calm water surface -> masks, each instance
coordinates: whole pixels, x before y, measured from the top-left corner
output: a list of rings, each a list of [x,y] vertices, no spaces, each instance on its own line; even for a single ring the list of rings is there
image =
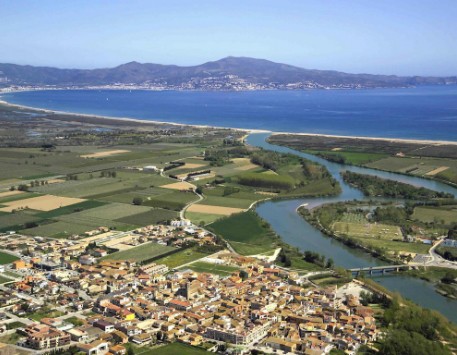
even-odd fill
[[[3,99],[12,103],[63,111],[152,120],[160,120],[181,123],[270,130],[274,131],[386,137],[416,138],[438,140],[457,140],[457,86],[435,86],[404,89],[278,91],[222,92],[148,91],[108,90],[58,90],[14,93],[1,95]]]
[[[297,207],[307,202],[309,209],[326,203],[359,199],[365,199],[361,191],[348,185],[341,179],[340,172],[346,170],[378,176],[440,191],[445,191],[457,195],[457,189],[448,185],[439,182],[408,176],[329,162],[318,157],[287,148],[270,144],[265,141],[269,134],[251,134],[247,139],[248,144],[270,150],[286,153],[291,153],[314,161],[326,166],[332,176],[340,182],[342,190],[341,195],[330,197],[304,198],[264,202],[257,206],[256,210],[260,216],[270,223],[275,232],[287,243],[297,247],[301,250],[311,250],[332,258],[336,265],[346,268],[351,268],[382,265],[386,263],[360,250],[350,248],[339,242],[325,235],[311,225],[296,213]],[[457,323],[457,301],[449,299],[435,292],[433,285],[419,279],[400,274],[381,276],[373,278],[378,282],[390,290],[398,292],[404,296],[425,307],[438,310],[451,320]]]

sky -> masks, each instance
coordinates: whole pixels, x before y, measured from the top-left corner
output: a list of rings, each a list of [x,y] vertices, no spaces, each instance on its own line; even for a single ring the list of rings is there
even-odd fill
[[[165,0],[87,0],[55,1],[45,0],[0,0],[0,62],[69,68],[90,68],[111,67],[132,61],[167,64],[195,65],[229,56],[243,56],[267,59],[311,69],[328,69],[356,73],[411,75],[457,75],[457,0],[222,0]]]

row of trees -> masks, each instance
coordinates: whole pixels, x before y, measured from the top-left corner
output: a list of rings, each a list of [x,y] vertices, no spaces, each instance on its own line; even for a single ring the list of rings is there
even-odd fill
[[[341,174],[345,182],[353,185],[362,190],[365,196],[378,196],[416,200],[426,200],[440,198],[446,198],[450,199],[454,197],[453,195],[448,193],[435,191],[421,187],[416,187],[412,185],[391,180],[384,179],[374,176],[345,171]]]
[[[273,175],[260,174],[252,173],[247,173],[239,176],[238,179],[239,183],[243,185],[257,187],[265,188],[275,190],[289,190],[294,187],[294,183],[293,179],[287,176]]]

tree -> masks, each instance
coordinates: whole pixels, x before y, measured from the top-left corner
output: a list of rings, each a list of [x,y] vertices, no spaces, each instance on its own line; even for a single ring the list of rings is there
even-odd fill
[[[334,260],[332,258],[328,258],[326,265],[326,268],[330,269],[333,268],[334,264]]]
[[[21,191],[28,191],[28,186],[26,184],[22,184],[18,186],[18,190]]]
[[[143,199],[140,197],[134,197],[132,201],[132,202],[134,205],[138,205],[138,206],[143,204]]]

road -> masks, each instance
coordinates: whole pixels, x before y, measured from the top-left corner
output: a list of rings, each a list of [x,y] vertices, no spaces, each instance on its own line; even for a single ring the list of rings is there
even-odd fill
[[[203,200],[204,198],[204,196],[200,194],[198,194],[194,189],[194,193],[198,196],[198,200],[192,201],[187,204],[180,212],[180,217],[182,221],[185,217],[184,216],[185,212],[190,206]]]
[[[432,261],[428,263],[426,263],[426,266],[432,266],[446,268],[457,269],[457,262],[450,261],[445,259],[438,254],[437,254],[435,250],[444,240],[445,239],[442,239],[430,248],[429,253],[432,259]]]
[[[32,296],[24,294],[19,292],[13,291],[17,296],[18,297],[28,301],[31,301],[37,304],[42,305],[44,304],[44,301]],[[11,292],[12,290],[6,287],[0,285],[0,290],[7,292]]]

